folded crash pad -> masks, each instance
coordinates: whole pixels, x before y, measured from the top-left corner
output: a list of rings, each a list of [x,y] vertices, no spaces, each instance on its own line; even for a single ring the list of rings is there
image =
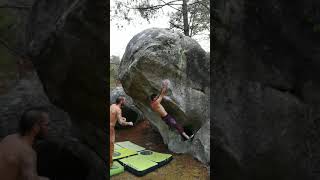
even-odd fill
[[[115,144],[121,147],[137,151],[141,151],[146,149],[145,148],[135,144],[129,141],[126,141],[122,142],[118,142]]]
[[[158,168],[168,163],[172,160],[172,155],[168,154],[154,152],[154,151],[145,150],[140,152],[136,155],[130,157],[124,158],[119,160],[121,164],[125,167],[125,169],[134,174],[138,176],[142,176],[148,173],[153,171]]]
[[[130,156],[138,154],[137,153],[136,151],[125,148],[121,148],[119,149],[115,149],[113,155],[113,160],[115,160]]]
[[[124,172],[124,168],[119,162],[115,161],[114,160],[113,165],[114,166],[110,167],[110,176],[116,175],[121,173]]]

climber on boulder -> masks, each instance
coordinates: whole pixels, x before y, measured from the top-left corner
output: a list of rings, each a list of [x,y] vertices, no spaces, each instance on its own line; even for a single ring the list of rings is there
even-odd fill
[[[177,123],[175,119],[169,114],[168,114],[164,108],[161,104],[161,102],[164,96],[166,95],[168,87],[169,81],[170,80],[164,80],[162,86],[161,91],[159,95],[156,94],[152,94],[150,97],[151,103],[150,103],[152,110],[158,113],[161,117],[164,122],[170,127],[172,127],[176,129],[182,137],[186,140],[192,139],[194,135],[193,135],[189,137],[184,131],[183,127]]]
[[[19,128],[18,133],[9,135],[4,138],[0,143],[0,179],[9,180],[50,180],[45,177],[38,176],[37,171],[37,156],[32,146],[37,139],[45,137],[47,135],[48,131],[49,118],[48,113],[45,109],[41,108],[32,108],[25,111],[22,116],[19,122]]]
[[[133,123],[131,122],[126,122],[126,118],[124,117],[122,117],[122,113],[121,108],[125,103],[125,97],[121,96],[120,96],[116,99],[116,103],[111,105],[110,108],[110,153],[109,157],[110,157],[109,161],[110,165],[110,168],[112,168],[113,160],[112,158],[114,150],[115,136],[115,127],[117,120],[121,126],[133,126]]]

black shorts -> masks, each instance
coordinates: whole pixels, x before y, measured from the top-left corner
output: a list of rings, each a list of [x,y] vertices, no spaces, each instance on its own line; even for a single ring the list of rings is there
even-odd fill
[[[176,129],[177,129],[180,134],[182,134],[184,131],[183,127],[181,125],[177,124],[176,120],[170,115],[168,114],[165,116],[161,118],[166,122],[167,125]]]

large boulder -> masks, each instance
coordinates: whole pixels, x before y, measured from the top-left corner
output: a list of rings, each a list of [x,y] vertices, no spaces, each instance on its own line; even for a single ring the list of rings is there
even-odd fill
[[[68,137],[51,138],[44,141],[40,141],[36,144],[35,148],[37,152],[38,160],[37,164],[39,175],[47,177],[50,179],[66,179],[89,180],[96,179],[100,176],[102,164],[100,163],[101,161],[99,157],[86,145],[82,143],[77,139],[72,137],[66,136]]]
[[[37,0],[33,6],[27,31],[28,53],[32,60],[42,83],[45,91],[51,102],[69,113],[74,129],[74,133],[97,157],[97,165],[107,161],[106,150],[107,135],[106,124],[106,96],[108,95],[106,91],[106,64],[108,57],[107,52],[108,46],[108,30],[105,16],[107,1],[101,0],[63,0],[57,1]],[[107,176],[106,169],[106,162],[105,166],[101,165],[95,179],[105,179]]]
[[[26,77],[20,80],[11,88],[9,92],[0,95],[0,106],[2,107],[0,110],[0,139],[10,134],[17,132],[18,122],[23,112],[27,109],[31,107],[44,107],[49,110],[50,120],[51,121],[49,129],[49,137],[62,137],[71,136],[71,125],[70,119],[68,114],[62,110],[51,104],[43,89],[42,85],[36,73],[33,71],[29,73],[27,79]]]
[[[286,1],[274,0],[268,1],[232,0],[220,0],[215,3],[215,13],[213,17],[217,22],[215,28],[214,62],[212,67],[213,97],[212,113],[213,123],[212,127],[213,148],[213,168],[216,179],[261,179],[319,179],[320,142],[319,137],[320,98],[319,49],[320,44],[319,27],[319,18],[320,2],[315,0],[297,1]]]
[[[206,53],[196,41],[179,33],[174,32],[166,29],[152,28],[143,31],[132,38],[127,47],[120,64],[119,77],[125,91],[134,101],[137,106],[156,129],[158,130],[171,151],[178,153],[190,153],[206,164],[210,162],[210,134],[209,130],[210,126],[209,109],[209,60],[206,55]],[[159,93],[163,79],[169,79],[171,83],[167,96],[162,103],[168,113],[175,117],[178,123],[182,125],[190,134],[195,132],[195,137],[193,141],[183,141],[175,129],[171,129],[161,120],[160,116],[150,109],[150,105],[149,96],[153,93]]]
[[[32,10],[32,6],[35,0],[0,0],[0,30],[1,34],[0,41],[0,120],[0,140],[9,134],[17,132],[18,122],[23,112],[30,107],[39,106],[46,107],[49,111],[50,122],[49,131],[49,135],[45,140],[37,141],[35,145],[38,156],[37,161],[38,173],[51,179],[98,179],[104,175],[106,175],[102,158],[95,153],[89,146],[78,139],[77,133],[79,130],[70,120],[69,114],[60,108],[52,104],[45,91],[31,62],[25,55],[28,51],[26,33],[29,15]]]
[[[50,124],[48,137],[41,141],[37,141],[35,145],[38,156],[38,161],[37,165],[39,174],[50,178],[51,179],[64,179],[68,178],[77,179],[95,179],[103,164],[99,163],[99,158],[92,150],[73,135],[74,130],[68,114],[56,106],[52,105],[44,91],[41,83],[37,75],[33,70],[17,82],[10,88],[8,92],[0,95],[0,106],[2,107],[0,110],[0,140],[9,134],[17,133],[18,123],[23,112],[30,107],[44,107],[49,110]]]
[[[10,49],[12,53],[16,53],[16,55],[21,55],[25,53],[26,47],[26,33],[25,33],[28,21],[28,17],[31,11],[32,6],[35,0],[0,0],[0,24],[1,40],[0,53],[4,52],[1,50],[6,50]],[[1,56],[6,58],[6,56]]]
[[[134,102],[131,97],[130,97],[126,94],[121,86],[119,86],[115,88],[110,92],[110,105],[116,103],[116,101],[117,97],[121,96],[125,97],[126,101],[125,105],[121,108],[122,110],[122,116],[126,118],[128,122],[129,121],[134,123],[134,124],[144,119],[143,114],[139,109],[138,109],[134,103]],[[117,127],[121,127],[120,126],[117,122]]]

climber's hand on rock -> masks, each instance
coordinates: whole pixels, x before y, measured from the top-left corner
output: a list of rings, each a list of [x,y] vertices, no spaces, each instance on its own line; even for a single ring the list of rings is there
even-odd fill
[[[169,83],[169,80],[163,80],[162,85],[164,87],[168,87]]]
[[[128,122],[129,127],[130,126],[133,126],[133,122]]]

